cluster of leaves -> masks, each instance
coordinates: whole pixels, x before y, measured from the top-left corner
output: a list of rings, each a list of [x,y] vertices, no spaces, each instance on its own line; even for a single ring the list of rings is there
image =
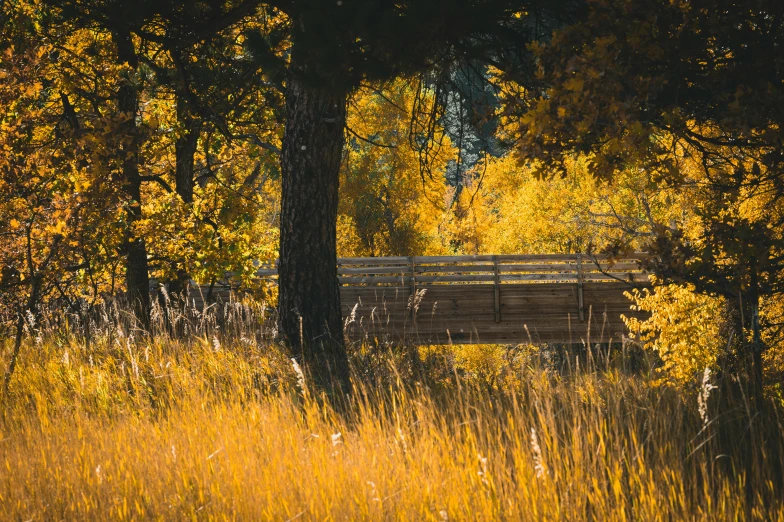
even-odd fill
[[[635,289],[628,295],[634,302],[633,309],[645,311],[651,314],[647,320],[623,317],[629,329],[643,342],[645,347],[657,351],[663,362],[663,371],[668,378],[677,383],[693,383],[694,379],[706,368],[716,368],[720,349],[727,342],[723,337],[721,320],[724,304],[722,299],[696,293],[694,287],[670,284],[656,287],[654,292],[646,288],[642,291]]]
[[[0,68],[0,105],[2,112],[0,123],[0,173],[0,223],[2,227],[0,257],[2,269],[0,298],[8,311],[31,310],[42,297],[53,295],[68,302],[113,290],[116,254],[122,239],[121,224],[105,217],[120,206],[111,182],[113,166],[97,148],[116,122],[111,117],[90,123],[95,132],[88,134],[83,126],[69,119],[69,114],[60,112],[70,106],[59,82],[55,80],[50,48],[11,40],[6,43]]]
[[[653,183],[644,171],[629,169],[619,174],[612,185],[598,180],[590,171],[587,157],[573,157],[565,163],[564,175],[545,178],[536,177],[534,165],[521,165],[512,153],[497,158],[491,157],[472,170],[466,189],[460,193],[448,218],[451,241],[467,253],[570,253],[600,251],[622,240],[632,249],[641,250],[660,223],[683,224],[689,220],[689,206],[678,192]]]
[[[673,224],[650,219],[652,236],[645,246],[659,257],[652,265],[666,282],[693,284],[696,291],[723,297],[727,301],[735,353],[753,360],[755,382],[761,381],[764,326],[761,322],[763,301],[781,295],[784,265],[784,241],[782,213],[784,150],[781,137],[784,84],[781,47],[784,36],[784,18],[780,1],[743,2],[594,0],[587,3],[579,21],[556,33],[552,41],[531,46],[538,57],[539,91],[528,94],[525,105],[511,95],[505,97],[511,108],[503,112],[509,132],[518,137],[519,151],[543,176],[553,169],[564,171],[574,153],[587,156],[591,172],[599,178],[613,179],[629,169],[643,169],[654,183],[683,191],[691,219]],[[629,249],[629,239],[620,237],[610,252]]]

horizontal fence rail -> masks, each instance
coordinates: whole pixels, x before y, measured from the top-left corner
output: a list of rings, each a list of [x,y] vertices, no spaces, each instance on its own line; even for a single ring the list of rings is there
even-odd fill
[[[338,258],[337,272],[346,337],[353,341],[377,343],[440,344],[503,343],[587,343],[619,340],[626,332],[621,316],[645,318],[645,313],[630,309],[631,302],[625,295],[630,289],[649,286],[649,274],[641,268],[642,255],[611,258],[584,254],[547,254],[543,255],[499,255]],[[192,284],[188,291],[188,302],[195,310],[203,310],[208,303],[227,303],[233,298],[233,290],[228,282],[206,285]],[[256,276],[274,286],[277,276],[277,262],[260,265]]]
[[[496,282],[500,284],[509,283],[542,283],[592,281],[646,283],[649,275],[640,267],[640,255],[620,259],[603,256],[546,254],[542,255],[495,255],[449,256],[377,257],[338,258],[338,279],[341,285],[405,285],[413,283],[424,284],[461,284]],[[277,276],[276,263],[260,266],[257,276],[273,279]]]

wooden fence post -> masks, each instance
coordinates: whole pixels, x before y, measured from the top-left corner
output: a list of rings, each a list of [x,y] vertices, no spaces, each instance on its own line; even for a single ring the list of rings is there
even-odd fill
[[[500,298],[500,281],[499,266],[498,257],[494,255],[493,257],[494,273],[494,301],[495,323],[501,323]]]
[[[411,316],[414,327],[416,327],[417,318],[416,317],[416,289],[416,282],[415,259],[414,255],[409,257],[411,276],[410,284],[411,304]]]
[[[578,289],[578,306],[579,318],[581,322],[585,320],[584,317],[584,306],[583,283],[583,279],[584,279],[582,267],[582,256],[579,252],[577,255],[576,253],[577,263]]]

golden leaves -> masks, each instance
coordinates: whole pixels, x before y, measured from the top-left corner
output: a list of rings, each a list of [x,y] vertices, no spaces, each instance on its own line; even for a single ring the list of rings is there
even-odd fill
[[[440,126],[435,128],[434,147],[430,152],[430,163],[433,167],[432,176],[421,171],[420,157],[410,146],[410,122],[416,94],[414,86],[402,80],[378,89],[364,89],[357,94],[349,107],[348,126],[351,130],[349,137],[348,157],[341,172],[338,244],[340,255],[405,255],[443,252],[444,242],[439,233],[439,227],[444,217],[444,197],[445,187],[443,169],[455,152]],[[429,101],[433,93],[426,93]]]
[[[584,81],[580,76],[576,76],[571,78],[564,83],[563,87],[567,90],[574,92],[579,92],[583,90],[584,86]]]
[[[27,87],[24,94],[31,97],[36,95],[41,91],[42,87],[42,86],[41,82],[37,81],[35,81]]]
[[[694,286],[663,285],[658,286],[652,291],[647,289],[642,292],[635,290],[627,296],[633,301],[635,310],[650,312],[650,317],[644,320],[622,317],[628,328],[639,335],[646,347],[657,351],[664,362],[663,372],[665,377],[678,384],[683,384],[693,379],[707,367],[713,367],[716,361],[717,349],[727,343],[722,339],[720,328],[724,312],[722,299],[696,293]]]

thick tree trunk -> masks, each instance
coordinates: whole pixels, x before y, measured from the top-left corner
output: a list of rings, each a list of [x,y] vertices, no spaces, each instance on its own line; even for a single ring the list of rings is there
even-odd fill
[[[333,379],[345,387],[348,383],[348,362],[344,340],[336,262],[336,225],[338,202],[339,173],[343,150],[347,97],[346,90],[315,85],[302,79],[298,53],[295,48],[286,93],[286,123],[281,160],[282,176],[282,203],[280,227],[279,304],[279,333],[300,357],[307,371],[322,385],[329,385]]]
[[[138,87],[133,75],[139,65],[130,31],[125,30],[114,33],[113,37],[117,50],[119,63],[130,67],[122,81],[117,93],[118,111],[122,119],[120,124],[122,132],[121,148],[122,182],[125,195],[128,200],[127,220],[129,227],[142,218],[141,203],[141,178],[138,167],[139,139],[136,120],[138,109]],[[149,278],[147,252],[144,238],[136,238],[130,230],[126,245],[126,283],[127,297],[133,309],[137,320],[144,329],[149,328],[150,312]]]

